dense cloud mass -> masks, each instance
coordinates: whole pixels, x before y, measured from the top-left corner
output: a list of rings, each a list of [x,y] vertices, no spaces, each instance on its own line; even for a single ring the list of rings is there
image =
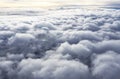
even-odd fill
[[[37,14],[39,15],[34,15],[34,13],[31,15],[26,16],[27,12],[25,15],[12,15],[6,16],[8,15],[1,16],[0,23],[0,79],[120,79],[120,43],[120,10],[112,9],[98,8],[100,9],[87,9],[71,6],[73,7],[63,7],[55,9],[51,9],[47,11],[44,12],[44,15],[39,13]]]

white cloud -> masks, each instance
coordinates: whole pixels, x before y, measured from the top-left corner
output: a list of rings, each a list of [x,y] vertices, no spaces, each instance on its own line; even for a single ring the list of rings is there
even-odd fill
[[[100,78],[105,79],[114,79],[112,78],[116,79],[120,78],[119,74],[120,72],[120,62],[118,60],[120,59],[120,55],[115,53],[115,52],[110,51],[108,52],[107,53],[96,56],[93,62],[93,67],[94,65],[93,70],[93,75],[95,79],[102,79]]]
[[[77,61],[62,60],[54,59],[45,60],[35,59],[29,59],[21,61],[18,67],[20,71],[19,71],[18,75],[19,73],[19,77],[25,79],[23,78],[27,79],[25,78],[40,79],[38,78],[47,79],[67,79],[65,78],[74,79],[72,78],[81,79],[79,78],[84,79],[90,79],[90,74],[88,68],[88,67],[81,63]]]
[[[8,15],[0,16],[0,72],[0,79],[68,79],[102,79],[100,78],[107,79],[119,79],[120,77],[119,75],[120,71],[120,61],[119,63],[120,55],[120,48],[119,50],[120,44],[120,21],[119,23],[120,17],[120,12],[119,10],[111,9],[87,9],[79,8],[79,6],[66,6],[68,7],[56,8],[58,9],[46,10],[42,15],[40,10],[35,10],[39,14],[34,16],[34,10],[24,10],[23,13],[19,13],[18,15]],[[25,11],[29,12],[33,11],[32,15],[27,14],[27,12],[24,16]]]

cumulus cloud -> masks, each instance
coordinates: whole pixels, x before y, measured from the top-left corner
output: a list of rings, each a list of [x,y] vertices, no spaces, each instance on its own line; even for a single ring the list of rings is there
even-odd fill
[[[119,58],[120,55],[112,51],[109,51],[105,53],[100,55],[95,56],[95,59],[93,61],[93,72],[92,73],[95,79],[102,79],[100,78],[105,79],[114,79],[112,78],[116,79],[120,78],[119,74],[120,70],[120,61],[119,63],[120,56]]]
[[[18,68],[19,70],[18,74],[20,78],[25,79],[29,78],[32,79],[40,79],[38,78],[47,79],[67,79],[65,78],[74,79],[72,78],[81,79],[79,78],[83,79],[87,79],[90,78],[90,75],[88,67],[81,63],[77,61],[75,61],[62,60],[54,59],[44,60],[38,59],[29,59],[25,60],[22,60],[19,64]],[[87,73],[87,77],[86,75]]]
[[[10,16],[9,18],[6,14],[7,19],[1,16],[0,27],[0,79],[68,79],[105,79],[119,79],[120,77],[119,75],[120,71],[120,61],[119,63],[120,55],[120,48],[119,50],[120,44],[120,21],[119,23],[120,17],[120,12],[119,10],[111,9],[103,9],[105,8],[97,9],[88,9],[80,8],[72,6],[70,8],[68,5],[68,7],[53,9],[46,11],[44,15],[34,16],[21,16],[16,15],[16,16],[12,15],[8,15]]]
[[[34,47],[32,43],[34,43],[35,37],[29,34],[23,34],[17,33],[16,35],[10,38],[9,37],[8,44],[8,45],[12,48],[8,49],[12,51],[12,53],[25,53],[23,54],[29,53],[34,51]],[[15,52],[16,51],[18,52]]]
[[[83,45],[78,43],[79,44],[72,44],[72,45],[66,42],[66,43],[61,44],[61,45],[57,50],[56,52],[61,53],[64,55],[70,55],[72,59],[77,59],[81,61],[82,61],[82,62],[87,64],[89,60],[89,58],[91,55],[92,54],[90,49],[89,49]]]

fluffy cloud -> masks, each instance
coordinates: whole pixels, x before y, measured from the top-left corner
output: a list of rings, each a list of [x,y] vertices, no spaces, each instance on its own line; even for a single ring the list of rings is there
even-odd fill
[[[29,34],[25,34],[17,33],[16,35],[12,37],[8,40],[8,45],[12,48],[8,49],[12,51],[12,53],[25,53],[23,54],[29,53],[34,51],[34,47],[32,43],[34,43],[35,37]],[[16,51],[18,52],[15,52]]]
[[[119,75],[120,71],[120,64],[119,60],[120,58],[119,53],[120,55],[120,48],[119,50],[120,44],[120,21],[119,23],[120,17],[120,12],[119,10],[111,9],[83,9],[77,7],[79,6],[67,6],[69,7],[64,7],[45,11],[44,15],[43,15],[37,11],[40,15],[38,16],[29,16],[25,14],[24,17],[19,15],[13,16],[14,15],[5,16],[1,16],[0,27],[0,79],[68,79],[105,79],[119,79],[120,77]]]
[[[120,74],[119,76],[120,70],[120,65],[119,58],[120,60],[120,55],[115,53],[116,52],[110,51],[108,52],[107,52],[103,54],[95,56],[95,59],[93,61],[93,72],[92,72],[95,79],[102,79],[100,78],[105,79],[114,79],[112,78],[116,79],[120,78]]]
[[[3,60],[5,61],[0,61],[0,79],[10,79],[8,78],[12,79],[13,78],[14,79],[15,75],[14,76],[15,72],[13,68],[14,67],[13,64],[15,64],[11,61]]]
[[[118,53],[120,53],[119,46],[119,44],[120,40],[107,40],[100,42],[96,42],[98,43],[94,42],[96,43],[88,41],[84,40],[85,41],[81,41],[80,43],[86,46],[93,52],[99,54],[99,53],[103,53],[109,51],[114,51]]]
[[[83,79],[87,79],[90,78],[90,75],[88,67],[81,63],[77,61],[75,61],[62,60],[54,59],[44,60],[38,59],[26,59],[28,60],[24,60],[20,62],[18,67],[19,71],[18,73],[20,78],[25,79],[29,78],[32,79],[40,79],[38,78],[47,79],[67,79],[65,78],[74,79],[72,78],[81,79],[79,78]]]
[[[81,44],[73,44],[71,45],[66,42],[66,43],[61,44],[61,45],[57,50],[56,52],[61,53],[64,55],[70,55],[72,59],[78,59],[84,63],[89,64],[88,61],[89,61],[89,57],[90,57],[92,53],[91,54],[91,50],[88,49],[88,48]]]

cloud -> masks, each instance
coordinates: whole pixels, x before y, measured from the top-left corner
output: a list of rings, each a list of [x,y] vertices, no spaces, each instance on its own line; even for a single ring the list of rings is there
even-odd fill
[[[61,45],[57,50],[56,52],[61,53],[64,55],[70,55],[72,59],[77,59],[84,63],[89,64],[88,61],[90,60],[88,60],[92,53],[91,54],[91,50],[88,49],[88,48],[81,44],[74,44],[70,45],[70,44],[66,42],[66,43],[61,44]]]
[[[1,16],[0,25],[0,79],[68,79],[105,79],[119,79],[120,77],[119,75],[120,71],[120,61],[119,63],[120,55],[120,48],[119,50],[120,44],[120,21],[119,23],[120,17],[120,11],[115,9],[107,9],[103,8],[99,9],[90,9],[80,8],[77,6],[65,6],[61,8],[52,9],[44,11],[44,15],[40,13],[38,9],[34,10],[39,14],[34,16],[34,11],[33,9],[33,14],[29,16],[29,14],[26,16],[27,12],[24,16],[22,15],[9,15]],[[29,13],[29,10],[27,10],[28,12]],[[31,13],[31,8],[30,11]]]
[[[9,37],[8,44],[8,45],[12,48],[8,49],[12,51],[12,53],[26,53],[34,51],[33,47],[34,48],[35,47],[31,44],[34,43],[35,37],[29,34],[23,34],[17,33],[16,35],[10,38]],[[18,52],[15,52],[16,51]]]
[[[120,62],[118,61],[120,57],[119,58],[120,55],[115,53],[116,52],[110,51],[103,54],[99,55],[96,56],[93,62],[93,72],[92,72],[95,79],[102,79],[100,78],[105,79],[114,79],[112,78],[116,79],[120,78],[119,74],[120,70]]]
[[[20,77],[20,78],[27,79],[25,78],[40,79],[38,78],[47,79],[67,79],[65,78],[74,79],[72,78],[81,79],[79,78],[84,79],[88,79],[88,78],[90,79],[90,74],[88,68],[88,67],[83,64],[76,61],[61,60],[55,59],[44,60],[36,59],[29,59],[21,61],[18,67],[18,68],[20,71],[18,73]]]

